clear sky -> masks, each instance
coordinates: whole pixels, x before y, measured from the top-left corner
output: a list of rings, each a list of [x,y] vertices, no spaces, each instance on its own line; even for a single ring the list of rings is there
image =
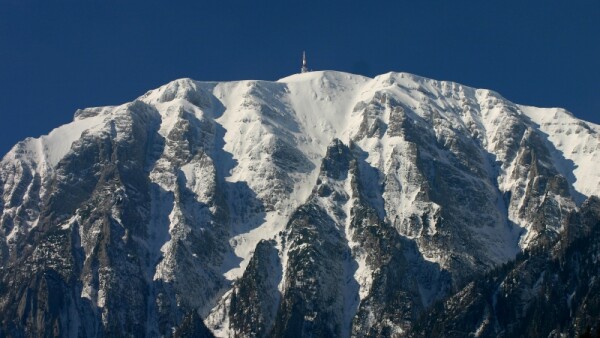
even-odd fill
[[[583,119],[600,124],[600,0],[441,1],[362,1],[304,0],[139,1],[93,0],[63,1],[0,0],[0,157],[18,141],[28,136],[36,137],[71,120],[76,108],[119,104],[130,101],[147,91],[176,78],[189,77],[198,80],[277,79],[299,71],[301,51],[306,49],[310,67],[316,70],[332,69],[371,76],[392,71],[408,72],[440,80],[451,80],[475,87],[493,89],[515,103],[547,107],[564,107]]]

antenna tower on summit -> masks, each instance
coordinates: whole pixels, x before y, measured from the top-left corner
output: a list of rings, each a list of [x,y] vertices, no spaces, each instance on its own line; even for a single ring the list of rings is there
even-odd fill
[[[306,60],[306,55],[304,50],[303,52],[303,58],[302,62],[301,73],[306,73],[310,70],[308,70]]]

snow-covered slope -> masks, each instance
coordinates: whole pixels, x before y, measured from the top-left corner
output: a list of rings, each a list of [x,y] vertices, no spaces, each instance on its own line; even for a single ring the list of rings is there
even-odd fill
[[[576,196],[579,202],[585,196],[598,195],[600,188],[600,170],[596,167],[600,160],[600,126],[587,122],[578,119],[568,112],[559,108],[546,109],[523,106],[519,106],[520,110],[536,124],[541,132],[546,135],[547,139],[555,149],[552,155],[557,167],[562,175],[566,177],[578,193],[584,196]]]
[[[83,325],[66,324],[72,330],[92,330],[97,321],[106,330],[124,328],[110,324],[110,317],[142,323],[147,335],[164,334],[191,311],[197,311],[214,333],[252,335],[251,323],[261,317],[263,332],[286,332],[289,325],[304,325],[322,314],[318,311],[306,312],[303,324],[290,313],[296,291],[308,296],[340,290],[331,300],[335,305],[313,304],[333,316],[334,325],[320,327],[335,335],[363,335],[367,332],[404,332],[422,310],[475,275],[514,258],[519,251],[560,237],[564,220],[587,197],[600,194],[600,170],[596,168],[600,154],[600,126],[579,120],[561,109],[545,109],[515,105],[494,92],[402,73],[388,73],[373,78],[333,71],[321,71],[294,75],[275,81],[200,82],[188,79],[176,80],[121,106],[78,110],[74,121],[41,137],[20,142],[0,161],[0,261],[6,270],[24,263],[45,266],[49,253],[40,249],[56,228],[72,248],[52,255],[69,261],[65,289],[78,289],[69,303]],[[111,283],[125,272],[141,274],[135,286],[143,297],[129,299],[126,306],[137,307],[131,315],[111,309],[111,301],[125,292]],[[276,292],[277,297],[266,297],[280,304],[262,304],[256,318],[237,313],[232,304],[245,304],[243,297]],[[308,293],[304,275],[313,269],[324,282]],[[338,151],[346,153],[336,176],[327,176]],[[303,244],[307,230],[332,248]],[[331,255],[321,262],[306,261],[314,253]],[[392,294],[410,307],[398,311]],[[385,279],[403,279],[403,285],[385,283]],[[27,299],[26,295],[15,293],[12,299]],[[10,314],[11,306],[4,306],[0,313]],[[305,210],[317,210],[315,215],[304,216]],[[248,281],[261,275],[262,284]],[[253,255],[260,242],[261,257]],[[388,261],[378,262],[375,257],[387,257]]]

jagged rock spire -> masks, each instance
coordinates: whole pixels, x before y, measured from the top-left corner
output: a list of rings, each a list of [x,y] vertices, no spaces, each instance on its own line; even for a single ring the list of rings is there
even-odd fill
[[[309,71],[307,67],[306,56],[305,51],[303,51],[303,58],[301,70],[301,73],[305,73]]]

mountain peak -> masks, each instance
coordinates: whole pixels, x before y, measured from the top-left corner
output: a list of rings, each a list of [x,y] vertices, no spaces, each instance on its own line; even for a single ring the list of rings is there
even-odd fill
[[[330,81],[340,81],[347,80],[351,78],[362,79],[369,79],[368,77],[360,75],[345,72],[330,70],[325,70],[321,71],[310,71],[310,72],[294,74],[277,80],[277,82],[286,83],[296,82],[315,81],[326,79]]]
[[[477,278],[514,259],[521,253],[551,246],[569,231],[565,224],[583,219],[592,223],[595,212],[579,217],[580,205],[587,197],[600,194],[600,126],[582,121],[562,110],[518,106],[493,92],[395,71],[372,78],[337,71],[317,71],[292,75],[276,81],[201,82],[185,78],[173,81],[123,105],[77,110],[74,121],[40,137],[22,140],[0,162],[0,264],[0,335],[17,335],[73,332],[81,336],[117,332],[150,336],[169,335],[176,326],[211,330],[217,336],[320,331],[332,336],[406,334],[418,316],[434,303]]]

